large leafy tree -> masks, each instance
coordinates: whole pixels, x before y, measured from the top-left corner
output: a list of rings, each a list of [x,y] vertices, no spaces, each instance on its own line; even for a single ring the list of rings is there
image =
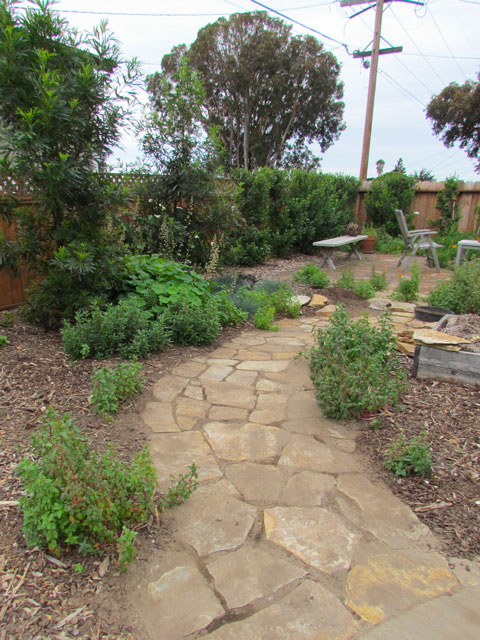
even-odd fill
[[[476,162],[476,171],[480,173],[480,72],[476,81],[468,81],[461,85],[452,82],[437,95],[433,97],[427,107],[427,117],[431,120],[434,133],[440,136],[446,147],[451,147],[457,142],[461,148],[466,150],[468,156]]]
[[[192,68],[199,73],[204,87],[205,97],[199,121],[207,131],[215,127],[226,151],[228,167],[253,169],[262,166],[314,166],[318,161],[310,152],[308,145],[315,141],[323,152],[330,147],[343,129],[343,86],[339,79],[340,65],[332,54],[324,50],[323,45],[311,36],[291,36],[291,27],[263,12],[233,14],[229,19],[222,18],[200,30],[194,43],[188,48],[184,45],[176,46],[162,61],[163,73],[148,77],[148,88],[155,106],[165,78],[173,79],[185,57]]]
[[[53,9],[51,0],[33,0],[26,9],[15,0],[0,0],[0,176],[27,184],[33,206],[26,207],[20,199],[2,194],[0,198],[0,215],[17,223],[18,243],[9,243],[0,237],[0,264],[13,266],[18,256],[36,272],[47,276],[41,285],[44,293],[52,285],[49,296],[45,295],[43,306],[62,307],[62,298],[70,288],[73,306],[81,304],[84,293],[96,293],[107,276],[111,243],[103,233],[108,213],[119,200],[119,192],[100,175],[110,153],[119,140],[122,124],[128,115],[128,103],[140,74],[134,62],[122,64],[118,45],[103,23],[91,33],[81,34],[72,29]],[[66,275],[56,279],[54,288],[51,273]]]

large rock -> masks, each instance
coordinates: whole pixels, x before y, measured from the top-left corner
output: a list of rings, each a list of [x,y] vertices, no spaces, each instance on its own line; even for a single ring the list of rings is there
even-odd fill
[[[353,530],[349,530],[336,514],[319,507],[276,507],[264,511],[264,521],[267,541],[268,540],[286,549],[307,564],[327,574],[332,575],[338,571],[350,568],[359,536]]]

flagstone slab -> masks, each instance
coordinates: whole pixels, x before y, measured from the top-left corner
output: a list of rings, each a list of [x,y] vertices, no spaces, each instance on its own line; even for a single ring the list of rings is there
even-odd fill
[[[320,436],[322,432],[320,421],[321,417],[299,418],[301,417],[287,420],[281,423],[283,428],[291,432],[306,435],[313,435]]]
[[[356,565],[349,573],[346,592],[346,605],[368,623],[379,624],[388,618],[427,600],[452,593],[458,586],[458,582],[448,568],[447,561],[437,554],[410,551],[376,555],[369,558],[366,564]]]
[[[171,483],[170,474],[176,475],[187,473],[190,466],[195,463],[198,469],[198,481],[202,482],[222,477],[222,473],[213,455],[211,450],[201,432],[185,432],[169,434],[159,434],[152,437],[150,441],[150,448],[154,465],[157,471],[159,486],[161,491],[167,490]]]
[[[280,501],[290,506],[321,506],[329,497],[336,484],[335,478],[330,475],[305,471],[295,475],[289,479],[281,494]]]
[[[283,421],[286,417],[286,407],[287,399],[284,395],[276,393],[260,393],[258,396],[254,411],[250,414],[250,421],[262,424],[269,424]]]
[[[205,379],[217,381],[221,381],[234,371],[233,367],[231,366],[214,365],[209,367],[198,377],[201,379]]]
[[[286,351],[284,352],[277,352],[272,354],[272,359],[275,360],[291,360],[298,356],[298,351],[289,351],[291,352]]]
[[[350,502],[339,497],[337,501],[343,515],[357,526],[367,530],[378,539],[395,549],[409,548],[413,542],[417,542],[423,539],[427,542],[434,542],[433,534],[401,500],[397,498],[386,488],[380,485],[374,484],[365,476],[358,474],[346,474],[337,478],[337,489],[349,498]]]
[[[341,474],[350,473],[359,469],[359,463],[356,457],[344,452],[333,449],[322,443],[318,442],[311,437],[302,435],[293,434],[289,443],[285,447],[279,460],[278,464],[294,471],[300,471],[307,470],[330,474]]]
[[[261,502],[269,504],[275,503],[278,499],[285,481],[285,476],[273,465],[258,464],[249,462],[241,463],[230,465],[225,469],[225,476],[230,480],[246,501],[256,503]]]
[[[210,410],[208,414],[209,420],[214,421],[229,421],[246,422],[248,417],[248,410],[236,407],[232,407],[216,405],[213,405]]]
[[[408,303],[394,300],[390,300],[391,304],[390,309],[393,313],[405,313],[410,315],[414,314],[414,310],[416,305],[413,303]]]
[[[200,375],[207,368],[206,364],[201,363],[191,360],[177,366],[173,369],[173,373],[180,377],[189,378],[194,378]]]
[[[237,350],[237,349],[228,348],[222,347],[216,349],[210,353],[210,358],[217,358],[232,359],[236,358]]]
[[[243,544],[253,524],[257,512],[256,508],[249,505],[231,496],[195,493],[190,499],[175,509],[173,516],[176,525],[177,537],[194,548],[200,556],[206,556],[216,552],[236,549]]]
[[[334,304],[328,304],[328,305],[321,308],[317,311],[316,310],[316,315],[317,317],[330,318],[336,310],[337,306]]]
[[[186,415],[178,415],[176,419],[178,425],[181,431],[186,431],[191,430],[195,428],[199,419],[198,417],[194,417]]]
[[[234,462],[240,462],[244,461],[270,463],[276,460],[289,436],[282,429],[258,424],[248,423],[242,426],[222,423],[207,423],[203,428],[209,443],[218,458]]]
[[[284,548],[307,564],[329,575],[333,575],[339,571],[349,569],[354,556],[356,545],[359,539],[359,534],[348,528],[337,515],[321,507],[277,507],[264,510],[264,520],[266,539]]]
[[[307,390],[309,391],[300,391],[291,395],[288,401],[287,414],[287,419],[312,418],[317,418],[322,415],[314,394],[313,391]]]
[[[250,360],[267,360],[271,359],[271,353],[266,350],[261,350],[257,351],[253,350],[240,350],[237,355],[237,359],[241,361]],[[258,348],[262,349],[264,345]]]
[[[274,556],[262,550],[244,546],[240,549],[214,560],[207,565],[208,570],[214,580],[215,588],[224,598],[229,609],[241,608],[260,599],[268,597],[280,588],[302,578],[306,575],[306,571],[285,560]]]
[[[180,565],[165,573],[157,580],[148,584],[148,599],[150,604],[147,614],[144,618],[151,638],[157,638],[160,628],[162,640],[178,640],[186,636],[204,629],[214,620],[225,613],[223,608],[197,567],[190,565]],[[185,593],[190,596],[185,599]]]
[[[223,381],[218,382],[206,380],[201,380],[206,394],[207,401],[214,405],[222,405],[253,410],[256,400],[255,392],[252,388]]]
[[[278,602],[243,620],[234,623],[226,624],[207,636],[209,640],[345,640],[349,640],[355,636],[358,626],[352,614],[339,602],[337,598],[321,585],[310,580],[305,580],[302,584]]]
[[[257,334],[249,335],[246,334],[233,339],[232,342],[237,345],[256,346],[265,344],[265,338]]]
[[[291,346],[296,346],[301,347],[305,345],[305,337],[302,335],[298,337],[291,337],[269,336],[267,339],[267,343],[275,345],[282,345],[284,348],[286,345]]]
[[[155,433],[175,432],[180,430],[173,416],[172,407],[170,403],[153,402],[149,402],[142,414],[142,418],[145,424]]]
[[[280,383],[269,380],[262,377],[256,384],[256,388],[258,391],[269,392],[275,392],[281,390],[282,386]]]
[[[176,416],[186,416],[194,418],[205,418],[211,405],[204,400],[200,400],[189,398],[179,398],[176,402]]]
[[[229,480],[223,478],[216,482],[202,483],[196,488],[195,493],[202,494],[224,495],[228,495],[233,496],[237,498],[241,498],[240,494],[235,487]]]
[[[301,295],[296,295],[292,296],[292,301],[293,303],[297,303],[303,306],[309,303],[311,297],[307,295],[303,295],[299,294]]]
[[[189,383],[186,388],[185,388],[183,393],[186,397],[191,398],[197,400],[203,400],[203,388],[200,386]]]
[[[211,366],[229,366],[233,367],[237,364],[238,360],[239,359],[223,358],[217,358],[209,357],[211,358],[207,358],[207,364]]]
[[[252,385],[255,381],[257,377],[257,372],[251,371],[235,371],[227,377],[226,380],[228,382],[241,385]]]
[[[153,388],[153,395],[155,399],[161,402],[170,402],[175,399],[175,397],[181,393],[187,384],[187,380],[178,376],[170,375],[165,375],[160,378]]]
[[[257,371],[271,372],[276,373],[281,372],[287,369],[289,363],[285,361],[270,361],[255,360],[247,361],[240,362],[236,369],[240,370]]]

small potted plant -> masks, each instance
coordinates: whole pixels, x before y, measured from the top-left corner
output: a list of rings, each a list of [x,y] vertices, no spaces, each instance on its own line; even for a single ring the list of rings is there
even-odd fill
[[[345,235],[350,236],[355,236],[360,234],[361,226],[355,222],[349,222],[345,227]]]
[[[364,253],[374,253],[374,247],[376,242],[377,234],[376,230],[371,223],[363,226],[361,232],[363,235],[367,235],[367,238],[361,241],[360,244],[361,251]]]

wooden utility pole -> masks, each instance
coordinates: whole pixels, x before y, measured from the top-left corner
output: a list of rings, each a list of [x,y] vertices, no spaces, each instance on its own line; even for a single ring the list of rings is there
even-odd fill
[[[364,130],[363,142],[359,177],[363,182],[367,177],[369,156],[371,137],[376,86],[379,53],[384,0],[377,0],[373,41],[372,48],[370,72]]]

